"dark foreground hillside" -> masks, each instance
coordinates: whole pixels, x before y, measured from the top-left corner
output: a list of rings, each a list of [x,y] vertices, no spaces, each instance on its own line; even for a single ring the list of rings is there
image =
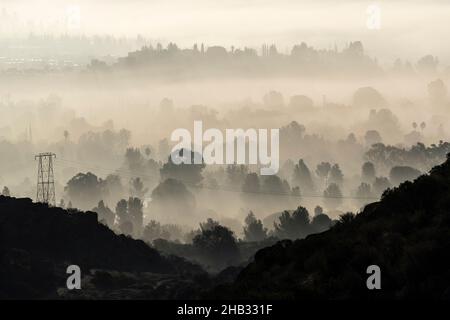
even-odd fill
[[[203,277],[204,273],[201,268],[180,258],[163,256],[142,241],[134,240],[125,236],[115,234],[105,226],[97,222],[97,215],[93,213],[84,213],[49,207],[45,205],[32,203],[30,199],[14,199],[0,196],[0,298],[129,298],[169,298],[184,297],[193,285],[192,277]],[[73,264],[81,268],[83,279],[83,290],[76,290],[69,293],[66,289],[67,267]]]
[[[384,299],[420,298],[433,299],[450,299],[450,159],[447,155],[447,162],[432,169],[429,175],[421,176],[413,182],[404,183],[397,188],[386,192],[380,202],[368,205],[358,216],[347,215],[333,228],[323,233],[309,236],[305,239],[294,241],[282,241],[271,247],[260,250],[255,257],[255,261],[246,267],[240,274],[234,284],[218,287],[210,297],[224,298],[325,299],[346,299],[350,298],[363,299],[379,298]],[[366,272],[368,265],[378,265],[381,269],[381,290],[367,290],[366,281],[369,276]]]

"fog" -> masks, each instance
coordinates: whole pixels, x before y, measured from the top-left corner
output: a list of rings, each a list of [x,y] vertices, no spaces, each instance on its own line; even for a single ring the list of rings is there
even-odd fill
[[[79,0],[75,1],[43,0],[5,0],[1,6],[9,12],[9,19],[3,17],[0,26],[0,35],[5,36],[26,36],[30,33],[61,34],[109,35],[134,37],[139,34],[157,41],[167,42],[172,41],[182,46],[189,46],[197,42],[203,42],[209,45],[236,46],[258,46],[265,42],[273,42],[284,52],[290,46],[300,41],[304,41],[312,45],[326,48],[336,45],[341,47],[353,40],[360,40],[367,44],[368,51],[383,61],[388,61],[401,56],[406,59],[417,59],[424,54],[432,52],[448,63],[449,45],[442,41],[446,35],[450,5],[446,0],[418,1],[397,0],[393,1],[314,1],[310,0],[252,1],[235,0],[231,1],[218,1],[196,0],[187,2],[182,0],[160,1],[125,1],[109,0],[95,1]],[[367,29],[367,8],[374,3],[380,6],[381,14],[381,28],[377,30]],[[414,51],[409,50],[414,45]]]
[[[208,218],[213,218],[241,235],[245,218],[251,210],[270,230],[281,211],[304,206],[313,215],[319,205],[332,220],[348,211],[357,211],[366,204],[378,200],[385,189],[414,178],[442,161],[449,150],[450,108],[447,92],[449,80],[449,45],[441,39],[449,28],[449,4],[444,1],[410,2],[406,11],[404,1],[380,1],[382,12],[381,30],[369,30],[366,25],[366,10],[369,3],[357,1],[320,2],[314,1],[193,1],[132,1],[104,1],[94,2],[10,1],[2,2],[4,18],[17,13],[18,18],[0,22],[0,186],[7,186],[13,196],[35,198],[37,169],[34,154],[54,151],[57,205],[95,211],[111,228],[140,237],[142,230],[132,232],[120,227],[120,200],[134,197],[143,201],[143,227],[153,220],[181,228],[174,237],[185,242],[187,234]],[[174,142],[169,137],[177,127],[192,130],[194,120],[202,120],[205,128],[280,128],[280,170],[276,177],[259,177],[257,167],[219,165],[195,166],[180,170],[174,169],[169,157]],[[80,8],[80,24],[68,29],[66,11],[68,5]],[[118,216],[107,222],[106,208],[100,208],[100,201]]]

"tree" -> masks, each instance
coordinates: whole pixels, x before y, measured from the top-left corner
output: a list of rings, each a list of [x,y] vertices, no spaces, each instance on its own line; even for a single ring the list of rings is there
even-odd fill
[[[128,203],[124,198],[117,203],[115,211],[118,218],[118,220],[119,226],[127,221],[129,221],[128,210]]]
[[[216,227],[220,225],[221,224],[217,221],[211,218],[208,218],[206,222],[200,223],[200,230],[203,231],[208,230],[212,230]]]
[[[10,192],[9,188],[5,186],[4,189],[3,187],[2,195],[6,197],[10,197]]]
[[[382,142],[382,140],[381,136],[378,131],[374,130],[368,130],[366,133],[364,138],[367,146],[371,146]]]
[[[260,192],[260,185],[259,176],[255,173],[250,173],[246,175],[244,182],[242,186],[242,191],[246,193],[256,193]]]
[[[319,233],[327,230],[332,226],[333,222],[328,216],[328,215],[322,213],[315,216],[314,217],[311,223],[312,228],[315,233]]]
[[[267,175],[269,176],[265,176],[263,180],[262,191],[266,193],[273,194],[287,194],[290,192],[290,188],[281,178],[276,175]]]
[[[324,214],[323,209],[321,206],[317,206],[314,208],[314,212],[315,216],[317,216],[323,214]]]
[[[175,179],[170,178],[160,183],[153,191],[151,196],[152,200],[150,204],[150,210],[155,216],[159,216],[158,220],[165,219],[173,219],[182,220],[186,223],[191,221],[196,204],[194,195],[189,191],[183,183]]]
[[[165,180],[171,178],[182,182],[187,185],[195,186],[199,186],[202,180],[203,180],[202,171],[205,167],[205,163],[197,164],[193,163],[194,159],[196,156],[194,152],[190,150],[184,149],[176,151],[168,158],[167,164],[166,162],[160,170],[161,179]],[[179,158],[190,157],[192,164],[183,162],[179,164],[173,163],[172,157]]]
[[[225,227],[220,225],[216,225],[211,229],[202,229],[200,234],[194,237],[193,242],[193,246],[199,253],[203,260],[208,264],[218,269],[222,269],[227,266],[235,264],[239,261],[239,249],[235,238],[232,231]]]
[[[144,169],[145,158],[142,156],[141,151],[137,148],[129,148],[126,150],[125,157],[125,163],[127,167],[127,169],[131,171],[133,175],[137,175],[141,174]]]
[[[304,159],[300,159],[297,165],[295,165],[294,169],[294,173],[292,181],[295,186],[300,186],[301,190],[305,192],[310,193],[314,191],[314,186],[309,168],[308,168],[303,160]]]
[[[111,228],[112,228],[114,224],[115,216],[114,212],[111,210],[105,205],[103,200],[102,200],[98,203],[97,207],[92,210],[92,211],[97,213],[98,215],[98,221],[105,223],[105,224]]]
[[[256,218],[252,211],[250,211],[250,212],[245,219],[244,234],[244,240],[247,241],[251,242],[256,241],[261,241],[267,238],[267,228],[264,228],[262,223],[261,220],[256,219]]]
[[[406,166],[396,166],[392,168],[391,169],[389,176],[390,181],[395,185],[397,185],[407,180],[412,181],[422,174],[421,173],[420,171],[412,167]]]
[[[167,231],[163,229],[160,223],[154,220],[151,220],[145,227],[143,233],[143,239],[149,243],[153,243],[154,240],[159,239],[163,239],[168,240],[170,239],[170,235]]]
[[[133,231],[136,238],[140,237],[142,232],[143,224],[143,204],[141,200],[141,199],[134,197],[130,197],[128,201],[128,213],[130,218],[130,222],[131,222],[133,226]]]
[[[324,202],[327,207],[331,209],[336,209],[342,202],[342,194],[340,189],[338,185],[334,183],[331,183],[323,193],[324,197]]]
[[[88,210],[95,206],[103,197],[104,187],[104,182],[100,179],[94,174],[90,172],[86,173],[79,173],[68,181],[67,185],[65,189],[70,200],[79,208]]]
[[[341,225],[343,225],[351,223],[355,218],[356,217],[354,213],[350,212],[348,212],[341,215],[340,216],[338,222]]]
[[[374,180],[376,175],[374,163],[368,161],[364,163],[362,167],[362,181],[365,182],[372,183]]]
[[[284,211],[279,218],[279,223],[275,222],[274,225],[275,230],[274,232],[275,236],[281,239],[297,239],[306,237],[307,235],[311,233],[310,224],[310,219],[309,214],[306,208],[299,206],[291,215],[288,211]]]
[[[360,88],[354,93],[353,100],[353,104],[356,106],[361,107],[374,108],[378,108],[386,106],[386,101],[380,93],[375,89],[371,87],[362,87],[364,88]]]
[[[438,64],[438,59],[431,55],[426,55],[419,59],[417,63],[417,69],[421,72],[430,74],[434,74],[436,71]]]
[[[338,164],[334,164],[331,168],[330,173],[329,182],[337,184],[338,186],[342,186],[343,182],[343,174]]]
[[[433,81],[428,84],[428,92],[429,98],[432,104],[438,106],[444,104],[447,100],[447,94],[448,94],[446,85],[445,84],[441,79],[436,79],[438,80]]]
[[[132,197],[136,197],[142,199],[146,198],[145,197],[145,195],[148,191],[148,188],[145,188],[144,185],[143,181],[138,177],[130,180],[130,193]]]
[[[331,164],[328,162],[320,162],[322,163],[318,164],[315,171],[318,177],[322,179],[324,181],[324,185],[326,189],[326,187],[328,183],[328,178],[331,168]]]
[[[378,196],[379,196],[387,189],[391,187],[391,185],[388,178],[384,177],[376,177],[374,183],[373,181],[372,189],[374,193]]]
[[[147,159],[148,157],[149,159],[152,152],[150,147],[146,147],[144,151],[146,155]]]
[[[422,131],[426,128],[426,123],[425,122],[421,122],[420,127]]]
[[[119,175],[111,174],[106,177],[106,178],[103,183],[104,185],[104,200],[108,203],[114,203],[118,201],[116,200],[123,198],[125,194],[121,179]]]
[[[356,201],[359,206],[363,206],[371,202],[371,199],[369,198],[373,197],[373,195],[371,191],[371,185],[367,183],[363,182],[359,185],[359,186],[356,192]]]
[[[279,92],[275,91],[271,91],[264,95],[263,99],[264,105],[270,108],[279,108],[284,106],[284,100],[283,95]]]
[[[304,95],[295,95],[290,98],[289,106],[293,108],[295,108],[299,110],[309,110],[313,108],[314,107],[314,103],[312,99]]]

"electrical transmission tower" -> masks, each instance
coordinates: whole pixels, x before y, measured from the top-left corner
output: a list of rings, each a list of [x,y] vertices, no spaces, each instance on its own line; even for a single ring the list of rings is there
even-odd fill
[[[53,158],[56,158],[56,155],[52,153],[41,153],[35,156],[35,160],[38,160],[38,168],[37,191],[37,197],[36,201],[39,203],[46,203],[52,206],[56,206],[55,191],[54,177],[53,162]]]

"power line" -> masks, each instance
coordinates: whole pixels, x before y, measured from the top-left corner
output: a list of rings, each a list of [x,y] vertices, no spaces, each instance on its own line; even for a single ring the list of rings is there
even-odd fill
[[[195,185],[192,181],[182,180],[176,179],[193,188],[236,193],[247,194],[253,194],[268,195],[289,197],[298,198],[315,198],[344,199],[367,200],[379,200],[379,197],[364,197],[352,196],[344,195],[339,197],[337,196],[326,196],[318,194],[313,194],[297,195],[289,193],[266,192],[264,191],[250,191],[238,190],[234,189],[224,186],[211,187],[202,185],[202,186]],[[139,177],[145,177],[151,179],[155,179],[160,180],[161,176],[151,175],[147,173],[137,172],[133,172],[122,169],[109,169],[105,167],[83,163],[76,161],[58,158],[57,161],[76,164],[80,167],[93,169],[109,173],[113,172],[120,173],[121,175],[132,179],[137,177],[135,173],[138,173]]]

